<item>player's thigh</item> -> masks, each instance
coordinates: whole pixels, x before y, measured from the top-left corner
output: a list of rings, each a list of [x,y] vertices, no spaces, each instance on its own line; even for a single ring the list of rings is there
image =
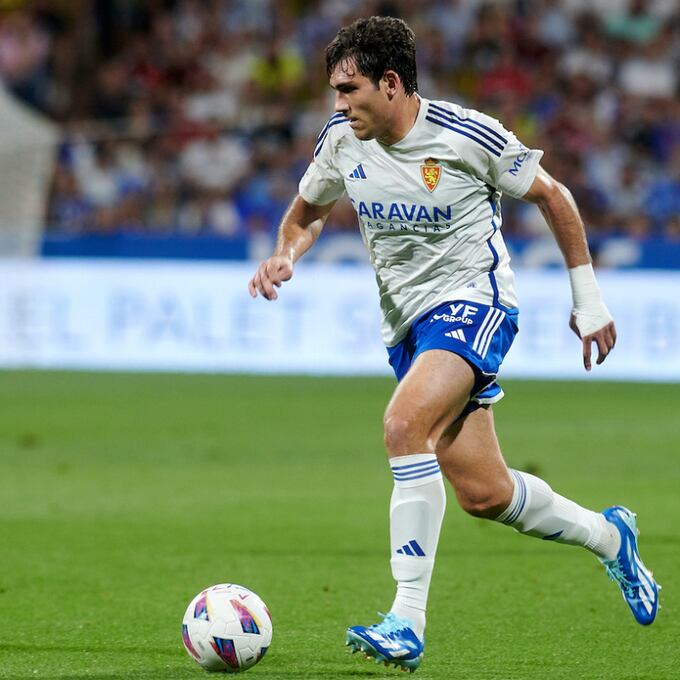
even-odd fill
[[[397,387],[385,412],[385,436],[388,452],[392,455],[402,455],[408,453],[433,451],[437,442],[450,423],[456,419],[468,402],[475,378],[473,370],[466,360],[454,353],[444,350],[428,350],[418,355],[408,372]],[[410,450],[415,446],[421,450]]]
[[[494,513],[499,508],[498,515],[511,500],[513,491],[512,478],[503,457],[495,430],[493,413],[490,407],[475,410],[448,427],[437,442],[436,451],[442,471],[452,484],[460,504],[467,511],[476,514]]]

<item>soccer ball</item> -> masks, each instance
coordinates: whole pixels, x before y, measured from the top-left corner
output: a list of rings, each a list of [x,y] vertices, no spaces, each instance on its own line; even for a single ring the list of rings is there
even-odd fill
[[[266,605],[256,594],[244,587],[233,584],[219,584],[201,591],[189,604],[182,622],[182,637],[185,648],[198,664],[209,671],[233,673],[241,672],[255,665],[265,654],[271,642],[272,634],[272,621]]]

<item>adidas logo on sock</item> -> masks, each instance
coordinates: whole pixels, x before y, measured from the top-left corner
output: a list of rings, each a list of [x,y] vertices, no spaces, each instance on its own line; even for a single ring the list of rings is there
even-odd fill
[[[347,177],[353,179],[368,179],[363,168],[362,164],[359,164],[353,171],[349,173]]]
[[[414,539],[395,551],[399,554],[410,556],[425,556],[425,553],[418,543],[415,539]]]

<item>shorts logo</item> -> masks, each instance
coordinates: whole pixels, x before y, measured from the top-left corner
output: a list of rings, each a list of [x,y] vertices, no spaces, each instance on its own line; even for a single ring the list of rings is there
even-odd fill
[[[440,180],[442,167],[434,158],[427,158],[422,166],[420,166],[422,178],[426,187],[431,194],[438,184],[439,180]]]
[[[434,314],[430,320],[430,323],[441,320],[450,323],[461,323],[467,325],[471,325],[475,322],[469,317],[474,317],[478,311],[478,307],[464,303],[449,304],[450,309],[450,313]]]
[[[459,340],[463,342],[467,342],[467,341],[462,329],[458,328],[451,331],[444,333],[445,336],[450,338]]]

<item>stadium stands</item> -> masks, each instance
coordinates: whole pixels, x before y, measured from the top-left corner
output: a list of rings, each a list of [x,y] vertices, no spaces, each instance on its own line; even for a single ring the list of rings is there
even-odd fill
[[[545,149],[547,168],[571,188],[594,238],[628,236],[637,241],[680,241],[680,102],[679,98],[680,16],[673,0],[587,0],[482,2],[475,0],[417,0],[384,2],[267,0],[114,0],[86,3],[78,11],[68,2],[17,2],[0,14],[0,75],[13,93],[60,123],[62,132],[49,201],[45,253],[58,254],[71,246],[88,253],[88,243],[145,242],[145,251],[176,237],[233,240],[236,246],[221,251],[243,253],[242,244],[254,235],[272,233],[308,161],[316,135],[333,109],[324,69],[322,50],[339,25],[366,12],[400,15],[411,23],[419,40],[419,88],[427,97],[454,99],[497,116],[527,144]],[[547,228],[532,206],[507,201],[504,230],[521,242],[544,234]],[[334,213],[329,231],[355,230],[353,211],[345,204]]]

